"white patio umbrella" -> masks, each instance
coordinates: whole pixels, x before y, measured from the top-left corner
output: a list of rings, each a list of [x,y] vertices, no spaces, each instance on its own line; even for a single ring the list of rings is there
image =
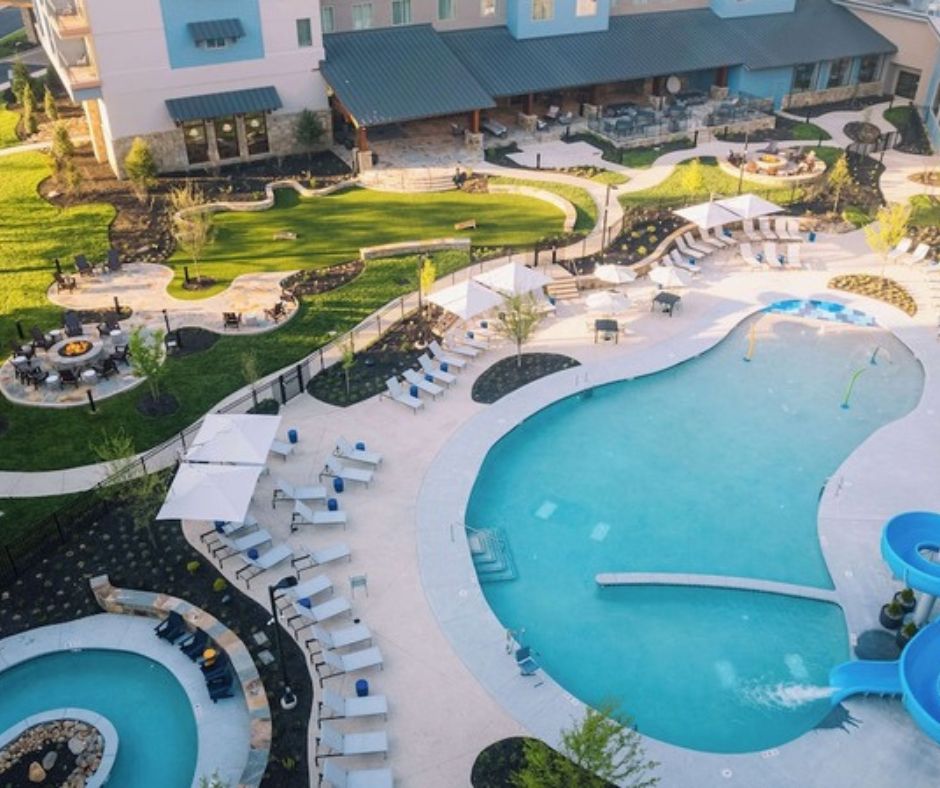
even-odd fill
[[[427,301],[439,306],[463,320],[467,320],[499,305],[504,301],[501,295],[471,280],[469,280],[432,293],[426,297]]]
[[[691,275],[685,271],[669,266],[658,266],[650,269],[649,276],[652,281],[663,287],[687,287],[691,282]]]
[[[748,193],[716,201],[716,204],[736,214],[735,220],[755,218],[783,211],[782,207],[775,204],[756,195]]]
[[[249,465],[264,465],[281,421],[281,415],[217,414],[209,414],[204,417],[201,427],[185,456],[187,462],[222,463]]]
[[[527,267],[517,262],[510,262],[484,273],[474,276],[474,281],[503,294],[514,295],[520,295],[539,289],[552,282],[551,278],[536,270]]]
[[[243,522],[246,515],[259,477],[263,469],[260,465],[229,465],[190,463],[185,462],[180,465],[163,505],[157,515],[157,520],[188,519],[210,521],[218,520]]]
[[[598,313],[608,313],[613,314],[625,311],[629,306],[629,300],[627,296],[621,293],[614,291],[605,290],[590,294],[585,299],[585,303],[589,312]]]
[[[705,229],[709,229],[740,221],[741,216],[733,212],[718,202],[711,201],[674,211],[675,214]]]
[[[594,273],[595,278],[605,282],[617,285],[630,283],[636,280],[637,276],[632,270],[624,266],[612,264],[603,264],[595,266]]]

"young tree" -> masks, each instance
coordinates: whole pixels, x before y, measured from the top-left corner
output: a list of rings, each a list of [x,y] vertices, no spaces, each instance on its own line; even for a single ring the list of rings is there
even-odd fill
[[[181,250],[191,257],[198,281],[199,277],[198,264],[206,249],[214,241],[214,218],[212,212],[207,209],[208,202],[203,192],[189,181],[185,186],[170,192],[170,205],[173,237]]]
[[[75,146],[71,139],[67,126],[63,122],[59,122],[54,125],[51,152],[53,159],[54,168],[57,174],[63,172],[69,163],[73,162],[75,153]]]
[[[561,754],[536,740],[525,740],[526,765],[512,777],[517,788],[568,788],[573,785],[582,788],[605,788],[610,783],[637,788],[650,788],[660,781],[650,773],[660,764],[646,759],[639,734],[633,729],[631,720],[617,715],[610,704],[598,710],[588,708],[584,719],[571,729],[562,733]]]
[[[166,351],[164,342],[165,334],[162,330],[151,333],[145,333],[141,327],[137,327],[131,334],[128,343],[130,354],[130,362],[133,373],[139,377],[145,377],[152,401],[158,401],[161,390],[161,380],[165,372],[165,367],[164,363]]]
[[[681,186],[683,190],[693,197],[702,193],[705,188],[705,180],[701,162],[697,157],[686,164],[682,171],[681,180]]]
[[[351,382],[350,376],[352,368],[355,366],[356,360],[351,341],[349,346],[344,349],[341,361],[341,366],[344,374],[347,400],[350,396]]]
[[[48,85],[45,85],[43,99],[44,113],[49,120],[54,121],[58,120],[59,116],[55,98]]]
[[[423,303],[423,299],[429,295],[437,278],[436,271],[436,267],[431,257],[425,255],[422,259],[419,265],[419,311],[422,307]]]
[[[22,105],[26,91],[32,92],[32,81],[27,66],[21,61],[17,59],[12,66],[10,74],[10,84],[11,90],[17,102]]]
[[[200,784],[199,788],[229,788],[230,783],[223,781],[215,771],[211,777],[202,776],[200,779]]]
[[[321,141],[325,131],[322,123],[316,113],[308,109],[304,109],[298,116],[295,129],[295,138],[300,145],[306,148],[310,149],[318,145]]]
[[[35,99],[32,90],[28,88],[23,90],[20,101],[21,107],[21,118],[24,132],[28,135],[35,134],[38,129],[38,123],[35,114]]]
[[[150,189],[156,185],[157,168],[149,142],[136,136],[129,151],[124,160],[125,172],[133,187],[136,195],[140,202],[144,202]]]
[[[864,227],[865,238],[870,248],[882,257],[883,264],[887,264],[887,254],[905,237],[911,216],[912,209],[909,203],[892,203],[878,209],[874,222]]]
[[[66,162],[61,174],[62,185],[66,193],[71,195],[79,193],[84,177],[73,159]]]
[[[509,296],[505,298],[502,310],[503,315],[496,327],[498,333],[516,343],[517,353],[517,368],[522,366],[522,347],[531,337],[541,317],[536,300],[531,294]]]
[[[834,200],[833,205],[833,211],[838,212],[839,203],[843,194],[854,182],[848,165],[847,157],[844,153],[836,162],[833,166],[828,175],[828,184]]]

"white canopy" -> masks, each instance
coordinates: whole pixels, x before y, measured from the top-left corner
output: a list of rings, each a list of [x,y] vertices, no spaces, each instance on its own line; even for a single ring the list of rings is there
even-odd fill
[[[509,262],[490,271],[472,277],[475,281],[503,294],[514,295],[520,295],[539,289],[552,282],[551,278],[540,272],[515,262]]]
[[[185,456],[185,460],[192,462],[208,462],[253,465],[264,465],[281,421],[281,415],[213,414],[205,416],[199,431]]]
[[[709,229],[740,221],[741,216],[733,212],[719,202],[710,201],[674,211],[675,214],[693,223],[702,228]]]
[[[471,280],[469,280],[430,294],[426,300],[439,306],[460,318],[466,320],[502,304],[503,298],[497,293]]]
[[[652,281],[664,287],[687,287],[691,282],[691,275],[685,271],[676,268],[671,266],[658,266],[650,269],[649,276]]]
[[[769,214],[780,212],[783,208],[756,195],[748,193],[716,201],[716,204],[736,214],[736,220],[756,218]]]
[[[259,477],[264,467],[258,465],[247,466],[237,465],[191,464],[185,462],[180,465],[163,505],[156,517],[158,520],[187,519],[210,521],[219,520],[238,522],[244,521]]]
[[[625,311],[629,306],[629,299],[624,294],[614,291],[605,290],[592,293],[586,297],[585,302],[589,312],[600,313],[617,313]]]
[[[635,273],[627,267],[613,264],[604,264],[595,266],[594,273],[595,278],[608,283],[615,284],[626,284],[634,281],[638,278]]]

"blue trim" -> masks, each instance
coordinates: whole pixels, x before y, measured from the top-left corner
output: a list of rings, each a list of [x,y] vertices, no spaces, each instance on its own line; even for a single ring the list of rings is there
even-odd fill
[[[222,64],[265,58],[259,0],[160,0],[166,45],[171,68],[176,69]],[[197,31],[209,26],[232,21],[238,22],[244,35],[237,38],[226,37],[227,46],[212,49],[197,45],[190,27],[195,25]]]

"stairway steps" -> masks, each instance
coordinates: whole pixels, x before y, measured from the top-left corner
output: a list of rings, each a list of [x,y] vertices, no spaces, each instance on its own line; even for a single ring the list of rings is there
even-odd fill
[[[517,574],[509,547],[501,532],[497,529],[476,529],[468,533],[468,543],[470,547],[472,559],[479,579],[481,583],[505,581],[516,579]]]

